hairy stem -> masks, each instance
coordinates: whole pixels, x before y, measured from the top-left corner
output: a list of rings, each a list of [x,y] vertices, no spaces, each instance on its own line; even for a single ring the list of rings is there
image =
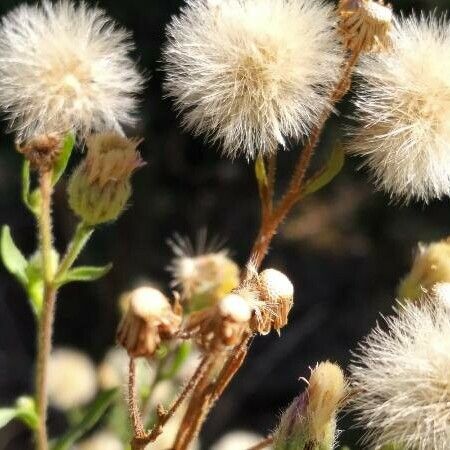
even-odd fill
[[[327,108],[323,113],[317,125],[313,128],[306,144],[300,154],[292,175],[288,188],[278,204],[271,214],[262,214],[261,226],[249,257],[249,263],[258,270],[269,250],[270,243],[277,232],[280,226],[299,199],[302,188],[306,177],[306,173],[326,122],[332,112],[332,108]],[[352,53],[343,68],[341,78],[337,84],[331,95],[330,100],[331,105],[334,105],[343,98],[348,91],[350,87],[352,73],[359,55],[356,53]]]
[[[156,423],[150,432],[146,433],[143,428],[137,403],[136,397],[135,376],[134,372],[136,368],[130,366],[130,370],[129,387],[130,391],[129,396],[130,414],[132,419],[134,434],[132,445],[133,450],[139,450],[157,439],[163,431],[163,428],[166,424],[173,416],[187,397],[196,387],[198,383],[202,380],[208,369],[211,363],[209,356],[204,356],[196,371],[171,406],[166,412],[160,405],[157,412],[158,417]]]
[[[38,222],[39,236],[39,246],[42,257],[42,263],[44,283],[44,299],[42,312],[38,324],[37,349],[36,380],[36,404],[38,416],[38,425],[36,429],[36,442],[38,450],[48,450],[47,418],[48,400],[48,362],[51,351],[53,326],[55,310],[55,305],[57,292],[53,285],[52,248],[52,220],[51,216],[52,182],[52,171],[47,171],[40,174],[41,209]]]

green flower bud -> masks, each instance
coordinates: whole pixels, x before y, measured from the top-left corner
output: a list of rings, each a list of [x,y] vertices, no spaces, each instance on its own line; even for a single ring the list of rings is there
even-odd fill
[[[130,140],[116,134],[94,134],[87,139],[87,155],[83,162],[76,168],[69,181],[68,190],[69,204],[73,211],[88,225],[92,226],[116,220],[125,209],[132,192],[130,180],[131,176],[136,169],[142,166],[143,162],[139,153],[136,149],[141,141],[135,140]]]
[[[450,282],[450,240],[442,240],[442,241],[429,244],[430,245],[419,244],[417,252],[415,256],[411,270],[407,276],[401,282],[398,291],[399,299],[408,299],[414,301],[420,300],[423,295],[424,290],[429,291],[438,283],[443,283]]]
[[[308,389],[304,393],[297,397],[283,414],[278,427],[274,435],[273,450],[331,450],[335,444],[336,424],[336,414],[345,396],[346,385],[342,371],[337,365],[329,362],[319,363],[312,371],[309,381]]]

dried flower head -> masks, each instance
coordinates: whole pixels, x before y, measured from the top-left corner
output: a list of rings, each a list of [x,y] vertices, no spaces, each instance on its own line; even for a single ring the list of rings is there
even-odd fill
[[[117,219],[124,210],[131,195],[131,186],[130,179],[133,172],[144,164],[137,149],[141,141],[128,139],[114,133],[107,133],[103,134],[94,134],[87,138],[87,156],[71,176],[68,187],[69,204],[73,211],[88,225],[95,225]]]
[[[64,348],[59,348],[54,350],[50,357],[48,372],[49,399],[51,404],[58,409],[66,411],[75,408],[83,406],[90,402],[95,396],[97,392],[97,376],[95,366],[89,357],[80,351]]]
[[[176,304],[173,309],[167,298],[159,291],[150,287],[141,287],[131,292],[128,312],[125,315],[119,327],[117,334],[117,341],[127,350],[129,355],[133,357],[152,357],[162,340],[172,338],[179,330],[181,322],[181,316],[180,311]]]
[[[377,448],[392,443],[400,444],[402,448],[422,450],[431,449],[447,449],[450,445],[450,312],[444,304],[433,299],[418,304],[410,303],[400,306],[396,314],[385,319],[386,327],[377,325],[359,346],[350,369],[354,393],[351,408],[356,412],[358,423],[367,429],[366,442]]]
[[[214,306],[203,310],[191,313],[188,317],[184,329],[196,337],[198,344],[205,350],[212,351],[221,350],[227,347],[234,346],[240,343],[244,335],[249,329],[249,324],[252,314],[252,310],[247,300],[238,294],[233,293],[227,295]]]
[[[343,373],[339,366],[328,361],[319,364],[312,370],[306,391],[295,399],[281,417],[280,423],[274,435],[274,450],[284,450],[295,449],[304,450],[311,449],[330,450],[334,447],[336,432],[336,415],[344,400],[346,393],[346,384]]]
[[[361,79],[356,98],[356,116],[359,123],[349,147],[351,152],[365,157],[365,163],[373,174],[377,185],[395,197],[407,201],[414,198],[426,201],[435,198],[450,194],[450,27],[448,21],[431,16],[401,18],[393,36],[393,45],[390,51],[362,58],[360,68]]]
[[[278,332],[288,323],[288,315],[293,305],[294,288],[289,279],[282,273],[274,269],[267,269],[258,274],[256,270],[250,264],[247,268],[248,278],[238,292],[246,298],[252,309],[253,313],[251,321],[251,330],[264,336],[274,329]]]
[[[198,310],[215,304],[222,298],[238,286],[240,279],[240,271],[238,266],[228,255],[228,251],[224,249],[217,250],[213,244],[206,245],[206,235],[199,235],[198,249],[194,249],[191,243],[177,235],[169,242],[175,255],[169,269],[173,277],[172,287],[180,287],[182,300],[188,303],[190,310]]]
[[[329,107],[329,92],[338,78],[343,55],[335,28],[335,16],[331,7],[320,0],[223,0],[219,2],[207,0],[187,0],[187,4],[167,28],[168,42],[164,52],[166,75],[165,88],[169,96],[174,98],[176,107],[183,115],[183,126],[197,135],[202,134],[214,142],[219,141],[227,155],[234,157],[241,153],[248,158],[275,152],[279,144],[284,145],[286,137],[298,138],[306,134],[317,121],[324,109]]]
[[[420,300],[423,296],[424,291],[430,292],[435,284],[440,283],[450,282],[450,240],[446,239],[429,245],[419,244],[411,270],[407,276],[401,282],[398,292],[401,299]]]
[[[129,56],[129,51],[134,49],[128,33],[119,27],[102,11],[96,8],[89,8],[83,1],[77,6],[68,0],[62,0],[54,3],[44,0],[39,6],[21,5],[4,17],[0,27],[0,106],[7,114],[11,129],[17,131],[19,139],[27,140],[38,135],[73,130],[85,134],[93,130],[97,131],[112,130],[121,131],[121,124],[132,124],[136,105],[134,95],[141,91],[142,79]]]
[[[340,0],[338,8],[340,19],[339,25],[342,33],[345,45],[348,49],[355,53],[368,52],[376,52],[384,50],[391,46],[391,32],[393,21],[393,14],[391,5],[385,5],[383,1],[371,0]]]
[[[50,171],[54,166],[61,152],[62,148],[61,144],[62,142],[60,135],[56,133],[38,136],[21,144],[17,143],[16,146],[18,152],[24,155],[24,156],[29,162],[32,169],[42,172]]]

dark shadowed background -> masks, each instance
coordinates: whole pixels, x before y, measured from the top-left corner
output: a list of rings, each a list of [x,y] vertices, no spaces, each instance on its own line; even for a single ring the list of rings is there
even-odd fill
[[[295,284],[296,298],[289,326],[283,331],[281,339],[274,335],[254,340],[248,360],[210,417],[202,435],[203,446],[207,450],[216,438],[231,429],[238,427],[265,433],[275,425],[277,415],[302,388],[298,378],[309,374],[308,367],[326,358],[347,365],[356,342],[374,325],[380,311],[388,312],[393,302],[398,280],[408,269],[416,242],[437,240],[450,234],[450,211],[448,201],[406,206],[391,205],[384,194],[374,192],[365,172],[357,172],[358,160],[347,160],[344,170],[332,184],[297,208],[273,243],[271,253],[265,264],[283,270]],[[231,161],[221,158],[219,152],[181,130],[169,100],[164,100],[161,91],[161,51],[165,26],[181,4],[181,0],[87,0],[108,10],[109,14],[134,33],[140,66],[150,75],[142,107],[142,122],[134,134],[146,137],[141,149],[148,165],[134,177],[134,194],[131,207],[116,224],[100,228],[81,260],[94,264],[114,261],[114,270],[102,281],[88,285],[76,284],[64,289],[58,307],[54,344],[80,348],[99,361],[113,342],[118,319],[117,299],[119,294],[142,280],[152,280],[167,286],[170,277],[165,269],[172,256],[165,240],[175,232],[194,237],[201,227],[226,239],[232,254],[239,263],[245,262],[258,225],[258,197],[251,166],[243,160]],[[23,292],[2,267],[0,271],[0,405],[10,404],[19,394],[31,392],[34,352],[34,321]],[[34,223],[20,203],[20,156],[15,153],[11,136],[0,133],[0,224],[10,224],[16,241],[24,251],[31,253],[35,245]],[[75,220],[66,203],[65,186],[61,182],[56,193],[55,220],[56,245],[62,251],[73,231]],[[342,115],[329,122],[316,161],[321,162],[340,134],[350,108],[346,102],[340,108]],[[13,424],[0,433],[0,450],[29,449],[29,437],[19,424]],[[450,7],[450,0],[395,1],[395,8],[433,9]],[[280,155],[280,185],[285,182],[297,153],[296,144]],[[14,0],[0,0],[0,16],[21,2]],[[340,442],[356,448],[354,432],[345,431]],[[50,417],[50,428],[58,427],[59,415],[53,412]],[[348,418],[341,421],[341,428],[346,428]],[[71,164],[80,159],[77,153]]]

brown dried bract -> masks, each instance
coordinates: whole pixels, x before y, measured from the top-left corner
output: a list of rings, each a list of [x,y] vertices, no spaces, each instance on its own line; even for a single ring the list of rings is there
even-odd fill
[[[129,308],[122,321],[118,329],[117,336],[117,340],[127,351],[131,357],[152,357],[162,341],[163,340],[171,339],[178,333],[181,322],[181,312],[177,302],[173,308],[166,297],[156,289],[146,287],[137,289],[130,294]]]
[[[252,317],[251,324],[252,330],[263,335],[267,334],[274,329],[278,331],[288,324],[288,316],[293,304],[294,287],[288,278],[282,273],[274,269],[266,269],[257,276],[254,280],[261,304],[258,308],[254,308],[254,313]]]
[[[340,0],[338,9],[340,18],[339,26],[342,34],[345,46],[350,50],[356,53],[367,52],[379,52],[389,48],[391,45],[391,38],[390,34],[393,20],[393,14],[391,5],[385,4],[382,0],[378,2],[373,0]]]
[[[251,310],[250,306],[245,299],[236,294],[230,294],[226,296],[216,305],[207,309],[192,313],[188,318],[184,330],[195,337],[199,345],[206,351],[219,351],[227,347],[231,347],[239,344],[242,340],[244,335],[249,329],[249,322],[251,318]]]
[[[22,154],[30,163],[32,169],[41,172],[47,172],[52,170],[61,152],[61,136],[56,133],[38,136],[22,144],[20,143],[16,144],[17,151]]]

